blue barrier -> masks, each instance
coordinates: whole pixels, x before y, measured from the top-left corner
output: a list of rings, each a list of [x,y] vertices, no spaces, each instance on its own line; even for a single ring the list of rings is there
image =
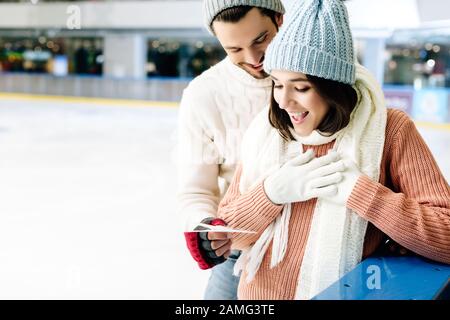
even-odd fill
[[[325,290],[313,298],[313,300],[417,300],[450,299],[450,266],[415,256],[409,257],[371,257],[358,264],[355,268]]]

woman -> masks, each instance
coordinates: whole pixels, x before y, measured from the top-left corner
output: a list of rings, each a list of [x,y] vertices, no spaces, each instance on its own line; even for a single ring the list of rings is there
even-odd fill
[[[233,248],[244,251],[236,265],[236,271],[242,270],[238,297],[242,299],[310,299],[330,285],[368,256],[388,237],[416,253],[437,261],[450,263],[450,188],[427,147],[411,120],[402,111],[386,109],[381,89],[367,70],[354,62],[353,46],[346,8],[341,0],[302,0],[293,5],[284,25],[267,50],[264,67],[274,80],[273,97],[270,107],[257,116],[246,133],[242,146],[242,162],[225,197],[220,204],[219,215],[232,228],[252,230],[254,234],[240,233],[233,234]]]

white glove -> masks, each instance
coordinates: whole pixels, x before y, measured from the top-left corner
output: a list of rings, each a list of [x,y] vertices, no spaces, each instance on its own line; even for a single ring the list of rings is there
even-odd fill
[[[336,184],[342,180],[342,176],[341,172],[345,169],[344,163],[340,160],[339,155],[333,151],[323,157],[315,158],[312,149],[289,161],[279,169],[264,180],[264,188],[267,196],[274,204],[281,204],[305,201],[313,198],[329,196],[330,197],[337,193],[337,189]]]
[[[337,188],[337,194],[329,196],[322,196],[329,201],[336,203],[336,204],[345,206],[359,178],[362,174],[355,162],[349,159],[344,159],[343,161],[345,169],[342,173],[343,178],[340,182],[336,184]]]

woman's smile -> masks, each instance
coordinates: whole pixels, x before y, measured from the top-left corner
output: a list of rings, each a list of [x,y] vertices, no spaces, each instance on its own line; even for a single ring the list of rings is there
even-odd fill
[[[289,113],[292,123],[295,124],[299,125],[303,123],[309,114],[309,111],[304,111],[306,112],[301,112]]]

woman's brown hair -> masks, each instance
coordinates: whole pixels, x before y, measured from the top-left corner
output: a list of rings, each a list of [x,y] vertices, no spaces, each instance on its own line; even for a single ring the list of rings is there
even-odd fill
[[[355,90],[351,85],[310,75],[306,75],[308,80],[317,92],[325,101],[329,105],[329,110],[317,129],[321,132],[332,135],[348,125],[350,120],[350,116],[357,103],[357,94]],[[286,111],[280,108],[274,97],[272,84],[272,94],[269,113],[269,121],[272,126],[278,130],[280,134],[286,141],[295,140],[289,129],[293,127],[290,117]]]

